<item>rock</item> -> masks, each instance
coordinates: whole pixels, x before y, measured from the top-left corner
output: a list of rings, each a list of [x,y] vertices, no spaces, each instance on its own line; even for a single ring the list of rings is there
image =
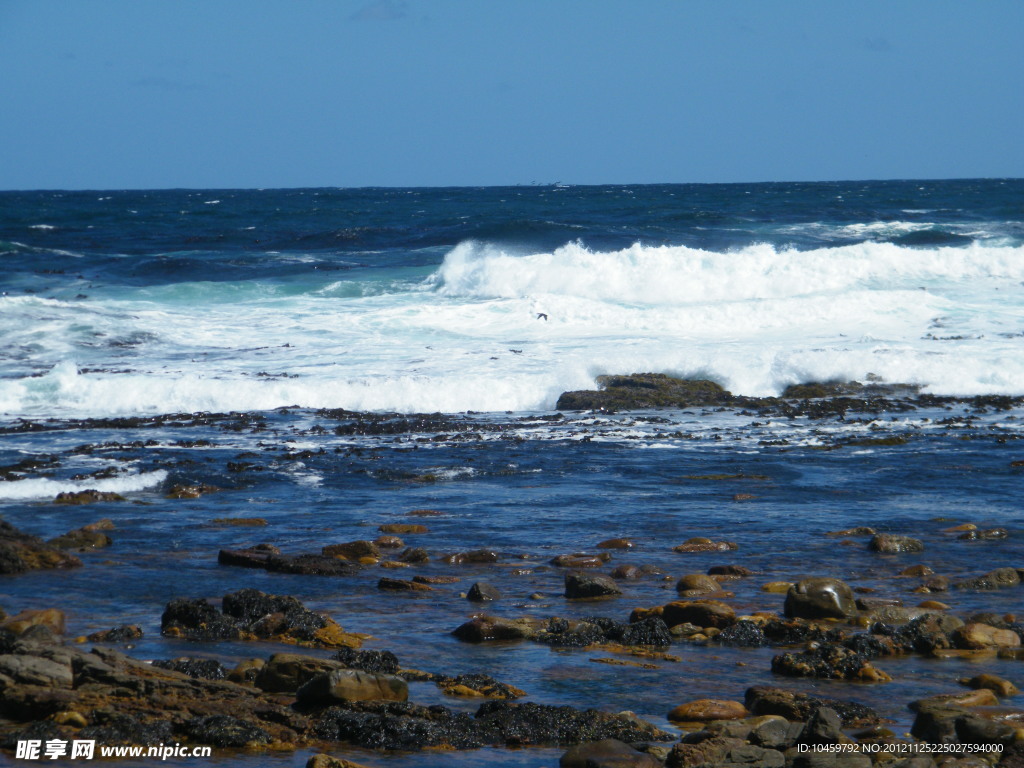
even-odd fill
[[[267,560],[272,555],[281,555],[280,551],[276,546],[268,544],[260,544],[249,548],[233,550],[223,549],[218,552],[218,564],[223,565],[267,569]]]
[[[192,485],[176,484],[171,487],[165,497],[169,499],[191,499],[198,498],[206,493],[215,492],[220,490],[216,487],[205,484]]]
[[[113,492],[101,492],[94,489],[90,489],[76,492],[63,492],[58,494],[54,499],[54,503],[66,505],[80,505],[103,502],[115,502],[126,501],[125,497]]]
[[[140,627],[133,625],[121,625],[108,630],[93,633],[87,636],[88,641],[96,643],[123,643],[142,638],[143,632]]]
[[[920,552],[924,550],[924,546],[921,541],[905,535],[889,534],[882,533],[880,534],[875,534],[867,546],[870,550],[882,553],[907,553]]]
[[[734,609],[727,604],[716,600],[693,600],[691,601],[674,601],[662,607],[662,618],[668,627],[672,627],[679,624],[690,623],[700,627],[714,627],[722,630],[736,621]]]
[[[342,669],[318,674],[299,688],[296,694],[298,704],[308,706],[327,706],[341,702],[375,700],[398,701],[406,701],[408,697],[408,684],[401,678],[394,675],[376,674],[355,670]]]
[[[966,713],[954,719],[954,729],[957,740],[960,744],[983,745],[999,745],[1007,747],[1015,743],[1018,728],[1012,722],[1001,722],[988,718],[976,713]]]
[[[786,594],[794,585],[794,583],[786,581],[776,581],[766,583],[761,586],[761,591],[774,594]]]
[[[266,560],[265,568],[269,571],[282,573],[302,575],[342,576],[350,576],[359,573],[360,569],[358,565],[321,554],[301,554],[299,555],[270,555]]]
[[[466,674],[453,677],[439,677],[435,681],[438,687],[447,695],[463,697],[478,697],[511,700],[527,695],[524,691],[496,680],[486,675],[478,674]]]
[[[340,557],[347,560],[357,561],[363,557],[379,558],[381,554],[380,549],[375,543],[365,540],[358,540],[345,543],[329,545],[322,547],[321,554],[330,557]]]
[[[561,555],[557,556],[550,561],[551,564],[560,567],[577,569],[584,568],[597,568],[602,567],[610,558],[609,553],[603,553],[596,555],[576,554],[568,555]]]
[[[746,577],[755,575],[754,571],[744,566],[738,565],[723,565],[719,566],[713,566],[708,569],[708,575],[711,576]]]
[[[1006,567],[993,570],[982,576],[955,584],[958,589],[974,590],[992,590],[1018,586],[1022,582],[1019,573],[1015,568]]]
[[[1010,697],[1019,693],[1019,689],[1012,683],[995,675],[989,674],[981,674],[969,679],[963,678],[958,682],[974,689],[988,689],[1003,697]]]
[[[6,521],[0,519],[0,574],[18,574],[33,570],[68,568],[81,566],[81,560],[51,545],[44,543],[42,539],[24,533]]]
[[[405,545],[402,539],[396,536],[390,535],[380,535],[372,543],[381,549],[392,549],[403,548]]]
[[[395,579],[386,577],[379,580],[377,586],[378,590],[391,591],[422,592],[429,592],[434,591],[434,587],[416,581]]]
[[[386,534],[402,534],[404,535],[428,533],[428,527],[420,524],[391,523],[378,526],[378,532]]]
[[[216,525],[238,527],[264,527],[268,525],[266,519],[255,517],[229,517],[225,518],[215,518],[211,520],[211,525]]]
[[[178,672],[193,678],[220,680],[227,678],[227,672],[218,660],[190,657],[180,657],[175,659],[157,660],[152,661],[153,666]]]
[[[483,642],[493,640],[518,640],[530,637],[540,629],[541,621],[534,619],[521,619],[513,620],[487,616],[477,616],[455,629],[452,633],[460,640],[466,642]]]
[[[631,565],[619,565],[610,574],[612,578],[620,580],[633,580],[642,578],[645,574],[639,567]]]
[[[695,406],[727,404],[733,396],[716,383],[705,380],[686,380],[653,373],[640,373],[623,376],[598,376],[596,382],[601,389],[569,392],[562,393],[556,404],[557,410],[623,410],[657,408],[685,408]]]
[[[273,740],[269,732],[251,722],[228,715],[221,714],[191,719],[186,725],[184,731],[193,741],[222,748],[239,748],[267,744]]]
[[[928,566],[921,564],[909,566],[900,571],[898,575],[905,577],[923,577],[932,575],[936,572]]]
[[[367,650],[359,650],[351,648],[342,648],[337,651],[333,657],[345,667],[375,673],[394,674],[398,673],[400,666],[398,658],[391,651]]]
[[[1002,648],[1014,648],[1021,646],[1021,639],[1019,635],[1010,629],[1000,629],[983,623],[970,623],[954,631],[952,637],[955,647],[965,649]]]
[[[615,538],[605,540],[596,545],[601,549],[631,549],[634,547],[634,543],[630,539],[624,538]]]
[[[838,713],[845,727],[874,725],[881,721],[875,710],[857,703],[811,696],[805,693],[768,686],[754,686],[747,690],[745,696],[745,705],[754,715],[775,715],[783,717],[790,721],[808,721],[818,708],[826,707]]]
[[[565,574],[565,597],[569,599],[585,599],[617,596],[623,593],[613,579],[595,574],[587,574],[575,572],[570,572]]]
[[[667,716],[669,720],[679,722],[704,722],[716,720],[732,720],[744,718],[750,714],[742,703],[734,701],[714,699],[700,699],[679,705],[672,709]]]
[[[5,654],[0,656],[0,675],[20,685],[36,686],[54,688],[71,688],[73,681],[71,665],[37,656],[18,654]]]
[[[440,576],[442,575],[432,576],[417,575],[412,578],[413,582],[431,585],[457,583],[462,580],[460,577],[452,576]]]
[[[56,635],[64,635],[66,622],[64,612],[57,609],[40,609],[36,610],[25,610],[0,622],[0,626],[17,636],[23,635],[32,628],[40,626],[45,627]]]
[[[713,541],[709,539],[701,537],[695,537],[688,540],[682,544],[673,547],[673,552],[684,553],[711,552],[717,552],[734,550],[738,549],[738,545],[734,542],[728,541]]]
[[[810,718],[806,723],[798,739],[798,744],[813,745],[829,745],[839,743],[842,735],[841,730],[842,723],[838,713],[828,707],[820,707],[815,710]]]
[[[848,585],[838,579],[826,578],[811,578],[802,580],[788,590],[785,601],[784,612],[787,617],[812,619],[829,618],[847,618],[856,615],[856,607],[853,593]]]
[[[490,584],[483,582],[476,582],[471,587],[467,594],[467,600],[478,602],[492,601],[501,599],[501,594],[499,590]]]
[[[983,530],[972,530],[962,534],[956,538],[960,540],[1000,540],[1008,537],[1009,533],[1006,528],[994,528]]]
[[[232,670],[228,672],[227,679],[233,682],[240,683],[254,683],[261,669],[266,665],[264,659],[254,658],[239,663]]]
[[[305,768],[368,768],[365,765],[341,758],[339,758],[324,754],[318,754],[310,757],[306,764]]]
[[[276,693],[294,693],[303,685],[318,675],[344,668],[344,665],[336,661],[304,655],[288,653],[277,653],[272,655],[266,663],[256,674],[253,682],[260,690]]]
[[[729,646],[751,648],[765,646],[767,642],[763,629],[754,622],[741,619],[721,631],[714,639],[716,643]]]
[[[66,533],[47,542],[51,546],[66,550],[71,549],[81,551],[104,548],[111,545],[112,539],[102,531],[114,528],[112,523],[108,518],[100,521]]]
[[[835,531],[826,532],[825,536],[836,537],[861,536],[873,536],[876,534],[876,530],[870,527],[862,526]]]
[[[500,557],[499,553],[493,550],[487,549],[478,549],[465,552],[460,552],[445,556],[443,562],[454,565],[471,564],[487,564],[499,562]]]
[[[676,591],[687,597],[691,597],[703,594],[715,593],[721,590],[721,585],[715,580],[708,576],[701,574],[687,574],[680,578],[676,585]]]
[[[773,657],[771,668],[773,673],[797,677],[810,677],[828,679],[857,680],[867,682],[886,682],[892,680],[887,674],[872,666],[863,654],[832,643],[821,643],[817,647],[801,652],[784,653]]]
[[[412,564],[420,564],[429,562],[429,556],[426,550],[417,546],[416,548],[406,548],[398,557],[399,561]]]
[[[971,691],[936,695],[914,701],[909,704],[910,711],[918,712],[925,709],[944,708],[955,708],[963,711],[968,708],[997,706],[999,702],[993,691],[986,689],[978,689]]]
[[[615,739],[605,739],[600,741],[585,743],[571,748],[562,755],[559,762],[559,768],[661,768],[662,763],[651,755],[641,752],[626,744]]]

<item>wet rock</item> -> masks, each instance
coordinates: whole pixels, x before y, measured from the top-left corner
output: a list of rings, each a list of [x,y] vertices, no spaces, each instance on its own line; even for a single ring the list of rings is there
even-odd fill
[[[601,389],[566,392],[561,395],[556,404],[557,410],[625,410],[659,408],[685,408],[695,406],[727,404],[732,398],[731,394],[712,381],[679,379],[656,373],[640,373],[622,376],[600,376],[595,380]]]
[[[565,597],[569,599],[582,599],[621,596],[622,591],[612,578],[594,574],[587,574],[575,572],[570,572],[565,575]]]
[[[761,591],[773,594],[785,594],[795,585],[791,582],[785,581],[775,581],[766,583],[761,586]]]
[[[174,484],[170,489],[164,498],[171,499],[195,499],[207,493],[219,491],[217,487],[205,484],[192,485],[178,484]]]
[[[1016,569],[1007,567],[993,570],[982,576],[960,582],[955,585],[959,589],[984,591],[1019,586],[1021,582],[1020,574]]]
[[[621,741],[614,739],[607,739],[596,742],[591,742],[572,747],[560,757],[559,768],[661,768],[662,762],[651,755],[639,751]]]
[[[478,697],[510,700],[526,696],[525,692],[513,686],[498,681],[486,675],[480,674],[466,674],[453,677],[439,677],[434,681],[442,691],[448,695],[463,697]]]
[[[87,636],[88,641],[96,643],[120,643],[129,642],[143,637],[143,632],[140,627],[133,625],[121,625],[108,630],[93,633]]]
[[[376,546],[381,549],[394,549],[403,548],[405,545],[402,539],[396,536],[390,535],[383,535],[376,538],[373,543]]]
[[[857,703],[812,696],[805,693],[768,686],[753,686],[746,691],[744,703],[754,715],[775,715],[783,717],[790,721],[807,721],[819,707],[826,707],[838,713],[844,727],[874,725],[881,721],[875,710]]]
[[[482,705],[477,712],[476,718],[482,730],[496,735],[491,743],[503,743],[508,746],[527,746],[533,744],[571,744],[613,738],[630,743],[645,741],[666,741],[675,737],[629,713],[613,714],[590,709],[582,711],[566,706],[554,706],[530,703],[514,703],[502,701],[491,701]]]
[[[689,597],[705,594],[715,593],[721,590],[721,586],[719,582],[709,576],[701,574],[687,574],[680,578],[676,585],[676,590],[682,595]]]
[[[213,680],[221,680],[226,678],[227,674],[225,669],[218,660],[190,657],[180,657],[176,659],[156,660],[152,662],[153,666],[178,672],[193,678],[199,678]]]
[[[784,608],[785,616],[790,617],[811,619],[830,618],[846,618],[856,615],[856,607],[853,593],[849,586],[840,580],[832,578],[808,578],[800,581],[788,590]]]
[[[960,540],[976,541],[977,540],[1000,540],[1008,537],[1009,534],[1006,528],[992,528],[994,529],[976,530],[968,531],[956,537]]]
[[[975,623],[970,623],[954,631],[952,638],[956,647],[966,649],[999,648],[1014,648],[1021,646],[1021,637],[1015,632],[1008,629],[1001,629],[987,624]]]
[[[15,615],[7,618],[0,625],[3,628],[17,636],[23,636],[33,628],[38,627],[45,627],[56,635],[64,635],[66,622],[64,612],[57,609],[30,609],[22,611]]]
[[[398,561],[413,564],[420,564],[429,562],[429,555],[425,549],[417,547],[415,548],[406,548],[398,557]]]
[[[717,643],[728,646],[753,648],[766,645],[767,641],[764,632],[760,626],[750,620],[740,620],[735,623],[723,629],[714,639]]]
[[[241,549],[221,549],[218,554],[218,563],[222,565],[267,569],[267,559],[272,555],[281,555],[280,551],[276,546],[268,544],[260,544],[253,547]]]
[[[113,527],[109,520],[104,520],[110,527],[99,524],[92,524],[66,533],[47,542],[51,546],[66,550],[84,551],[103,548],[110,546],[112,542],[111,538],[102,531]]]
[[[408,685],[404,679],[395,675],[377,674],[354,670],[343,669],[318,674],[300,687],[296,693],[298,703],[304,706],[328,706],[341,702],[376,700],[395,701],[406,701],[408,697]]]
[[[989,707],[998,705],[998,700],[993,691],[986,689],[978,689],[976,690],[936,695],[914,701],[909,704],[911,711],[918,712],[924,709],[939,707],[944,708],[957,708],[961,710],[976,707]]]
[[[475,643],[496,640],[519,640],[531,637],[541,628],[542,622],[535,619],[519,619],[513,620],[483,615],[475,617],[454,630],[452,634],[462,641]]]
[[[746,577],[755,575],[755,571],[740,565],[721,565],[719,566],[713,566],[708,569],[708,575],[711,576]]]
[[[630,549],[634,548],[634,544],[630,539],[624,538],[615,538],[605,540],[596,545],[601,549]]]
[[[380,579],[377,584],[377,589],[385,591],[416,592],[430,592],[435,590],[433,586],[410,580],[404,580],[384,577]]]
[[[1016,741],[1017,729],[1013,724],[994,720],[975,713],[966,713],[956,718],[954,722],[954,731],[958,742],[963,744],[982,745],[991,745],[998,744],[1004,747],[1010,746]]]
[[[415,575],[412,580],[417,583],[432,585],[457,583],[462,580],[460,577],[452,576],[443,576],[441,575],[433,576]]]
[[[442,561],[451,564],[459,565],[466,564],[489,564],[499,562],[500,556],[497,551],[484,548],[447,555]]]
[[[932,575],[936,572],[927,565],[919,564],[913,566],[909,566],[900,571],[898,575],[905,577],[923,577]]]
[[[937,704],[930,704],[918,707],[910,733],[917,739],[931,743],[939,744],[950,743],[956,740],[955,725],[957,718],[967,713],[964,709],[956,706]]]
[[[773,657],[771,668],[773,673],[797,677],[809,677],[831,679],[858,680],[868,682],[885,682],[891,680],[888,675],[872,666],[865,655],[836,644],[822,643],[815,648],[796,653],[784,653]]]
[[[679,624],[690,623],[700,627],[712,627],[723,629],[735,623],[735,610],[727,604],[717,600],[694,600],[692,601],[674,601],[663,606],[661,617],[670,628]]]
[[[332,658],[338,661],[345,667],[375,673],[394,674],[398,673],[400,666],[399,660],[394,653],[384,650],[359,650],[351,648],[341,648]]]
[[[1014,684],[1009,681],[992,674],[981,674],[971,678],[964,678],[959,681],[962,684],[974,689],[987,689],[992,691],[998,695],[1004,697],[1010,697],[1019,693],[1019,689]]]
[[[825,536],[836,537],[861,536],[873,536],[877,533],[872,527],[861,526],[835,531],[826,532]]]
[[[255,674],[253,682],[262,691],[277,693],[294,693],[303,685],[318,675],[341,669],[344,665],[336,661],[292,653],[275,653]]]
[[[103,502],[115,502],[126,501],[125,497],[113,492],[102,492],[92,489],[75,492],[63,492],[58,494],[54,499],[54,503],[65,505],[80,505]]]
[[[310,757],[306,764],[305,768],[368,768],[367,766],[343,758],[339,758],[324,754],[317,754]]]
[[[239,748],[251,745],[268,744],[272,739],[270,733],[253,723],[228,715],[214,715],[190,720],[184,730],[193,741],[223,748]]]
[[[477,582],[472,585],[467,594],[467,599],[476,602],[482,602],[500,600],[502,595],[499,590],[495,587],[485,582]]]
[[[170,723],[147,721],[141,717],[113,712],[93,712],[94,723],[82,729],[76,734],[77,738],[84,740],[94,740],[105,745],[138,745],[151,746],[173,741],[173,733]]]
[[[53,546],[46,544],[40,538],[24,533],[6,521],[0,519],[0,574],[16,574],[28,571],[77,567],[82,564],[79,559]]]
[[[924,550],[924,545],[920,540],[904,535],[880,533],[882,534],[875,534],[868,545],[869,549],[876,552],[893,554],[896,553],[909,553],[920,552]]]
[[[404,535],[428,533],[428,527],[420,524],[394,523],[389,524],[383,524],[378,527],[379,532],[385,534],[397,534]]]
[[[225,518],[215,518],[210,521],[212,525],[238,527],[266,527],[268,523],[265,518],[251,517],[227,517]]]
[[[650,646],[665,647],[671,645],[672,637],[668,627],[660,617],[653,616],[628,624],[621,624],[617,623],[605,630],[606,639],[629,646]]]
[[[602,567],[610,558],[609,553],[603,553],[596,555],[589,555],[578,553],[569,555],[561,555],[557,556],[550,561],[551,564],[560,567],[579,569],[582,568],[597,568]]]
[[[716,720],[732,720],[744,718],[750,714],[742,703],[734,701],[714,699],[700,699],[679,705],[672,709],[667,716],[669,720],[679,722],[704,722]]]
[[[271,555],[267,558],[265,567],[268,571],[282,573],[301,575],[347,576],[355,575],[360,572],[359,566],[339,559],[318,554],[301,554],[299,555]]]
[[[702,537],[694,537],[679,545],[673,547],[673,552],[684,553],[718,552],[734,550],[738,549],[738,545],[734,542],[728,541],[715,541]]]
[[[364,557],[379,558],[381,554],[380,549],[375,543],[365,540],[358,540],[349,542],[324,546],[321,551],[321,554],[328,557],[339,557],[353,561],[357,561]]]
[[[622,580],[634,580],[642,578],[645,574],[639,567],[631,565],[621,565],[613,569],[610,575],[613,579]]]

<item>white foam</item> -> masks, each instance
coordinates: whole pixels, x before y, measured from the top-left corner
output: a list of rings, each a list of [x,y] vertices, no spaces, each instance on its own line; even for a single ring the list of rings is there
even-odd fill
[[[94,490],[102,492],[129,493],[140,491],[160,484],[167,478],[167,472],[163,470],[113,478],[98,479],[83,481],[62,481],[42,478],[0,482],[0,500],[23,500],[39,498],[52,498],[61,493],[68,492],[72,493],[88,490]]]

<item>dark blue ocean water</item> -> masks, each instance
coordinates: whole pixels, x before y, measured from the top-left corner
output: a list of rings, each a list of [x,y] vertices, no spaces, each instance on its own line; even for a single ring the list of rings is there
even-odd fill
[[[0,193],[0,467],[0,515],[23,530],[48,538],[107,516],[115,523],[110,549],[84,555],[81,569],[0,577],[0,605],[8,612],[53,605],[67,611],[70,637],[133,622],[146,633],[130,652],[144,659],[196,655],[232,662],[287,649],[258,643],[192,644],[160,637],[160,614],[173,597],[220,597],[245,586],[295,596],[398,655],[405,666],[446,673],[483,672],[528,691],[530,701],[634,712],[664,726],[668,709],[699,696],[740,699],[749,684],[777,684],[870,703],[905,729],[911,698],[957,689],[956,678],[988,670],[1015,679],[1013,661],[882,660],[895,681],[877,686],[773,678],[772,651],[677,645],[656,670],[593,663],[602,653],[525,644],[465,645],[449,633],[478,609],[460,596],[477,579],[494,584],[505,596],[486,610],[503,616],[610,616],[674,600],[677,577],[725,564],[744,564],[758,574],[729,585],[738,612],[780,611],[783,597],[760,590],[765,582],[829,574],[913,606],[925,598],[899,570],[921,562],[954,579],[1024,562],[1020,505],[1021,411],[1012,402],[963,398],[1024,394],[1024,181],[976,181],[694,186]],[[907,384],[939,397],[910,410],[868,408],[826,417],[719,410],[555,414],[559,392],[592,387],[597,375],[643,371],[713,379],[737,394],[769,396],[794,383],[829,380]],[[413,521],[430,529],[405,541],[430,551],[431,563],[395,572],[373,567],[346,579],[275,574],[218,566],[217,550],[269,542],[289,553],[317,551],[323,544],[375,537],[381,523]],[[664,574],[623,583],[624,596],[592,605],[563,599],[563,571],[547,561],[621,535],[637,544],[608,563],[657,566]],[[560,749],[398,756],[348,752],[371,766],[554,766]],[[892,556],[869,553],[864,537],[841,543],[823,533],[856,525],[915,535],[926,543],[924,553]],[[936,594],[958,614],[1019,611],[1018,592]],[[379,577],[461,576],[424,597],[380,592]],[[75,507],[52,504],[57,492],[85,488],[118,491],[128,500]],[[1002,541],[965,542],[942,530],[963,521],[1010,531]],[[502,560],[490,566],[445,566],[442,555],[481,547],[497,549]],[[671,549],[694,535],[736,541],[733,552],[683,555]],[[224,765],[301,765],[306,754],[219,757]],[[473,710],[427,684],[412,684],[413,700]],[[190,500],[164,498],[175,483],[214,485],[221,490]],[[265,527],[234,527],[212,521],[232,517],[263,517]],[[396,414],[362,422],[328,408]],[[406,514],[425,507],[443,513],[423,520]]]

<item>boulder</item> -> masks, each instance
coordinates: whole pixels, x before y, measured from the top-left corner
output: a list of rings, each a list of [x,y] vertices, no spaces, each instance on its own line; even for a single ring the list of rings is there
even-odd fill
[[[682,595],[689,597],[717,592],[721,590],[721,586],[719,582],[709,576],[702,574],[687,574],[680,578],[676,585],[676,590]]]
[[[485,582],[476,582],[470,588],[467,594],[467,599],[476,602],[482,602],[499,600],[502,596],[500,591],[495,587]]]
[[[811,619],[832,618],[847,618],[856,615],[857,610],[852,590],[845,582],[834,578],[821,577],[804,579],[792,586],[787,592],[784,608],[784,612],[787,617]]]
[[[1021,638],[1017,633],[1009,629],[1001,629],[984,623],[969,623],[955,630],[952,635],[953,642],[957,648],[968,649],[999,648],[1015,648],[1021,646]]]
[[[565,597],[569,599],[581,599],[611,597],[623,594],[621,590],[612,578],[596,574],[588,574],[576,572],[570,572],[565,575]]]
[[[76,557],[67,553],[56,547],[45,543],[40,538],[24,533],[6,521],[0,519],[0,574],[18,574],[33,570],[60,569],[81,566],[81,561]]]
[[[621,741],[614,739],[606,739],[596,742],[589,742],[572,747],[561,756],[558,768],[661,768],[662,763],[651,755],[639,751]]]
[[[394,675],[376,674],[355,670],[344,669],[317,674],[296,691],[297,701],[300,705],[327,706],[341,702],[347,702],[373,700],[402,701],[408,700],[408,685],[404,679]]]
[[[679,722],[707,722],[717,720],[734,720],[744,718],[750,714],[743,704],[736,701],[713,699],[699,699],[679,705],[672,709],[667,716],[669,720]]]
[[[985,591],[1019,586],[1021,582],[1020,574],[1016,568],[1005,567],[993,570],[982,576],[960,582],[955,585],[959,589]]]
[[[693,600],[691,601],[674,601],[663,606],[661,616],[665,623],[670,627],[686,623],[690,623],[703,628],[711,627],[722,629],[731,625],[736,622],[736,615],[734,609],[727,604],[716,600]]]
[[[318,675],[345,668],[340,662],[304,655],[289,653],[275,653],[257,672],[253,681],[256,686],[265,692],[284,693],[294,693],[303,685]]]
[[[621,410],[659,408],[684,408],[695,406],[726,404],[731,401],[733,395],[716,383],[706,380],[686,380],[655,373],[639,373],[630,375],[608,376],[597,376],[596,383],[601,389],[566,392],[561,395],[556,404],[557,410]]]
[[[880,533],[874,535],[867,546],[870,550],[882,553],[909,553],[920,552],[924,550],[924,545],[920,540],[904,535]]]
[[[379,558],[381,554],[380,549],[376,543],[366,540],[358,540],[349,542],[324,546],[321,550],[322,555],[330,557],[340,557],[347,560],[357,561],[364,557]]]

